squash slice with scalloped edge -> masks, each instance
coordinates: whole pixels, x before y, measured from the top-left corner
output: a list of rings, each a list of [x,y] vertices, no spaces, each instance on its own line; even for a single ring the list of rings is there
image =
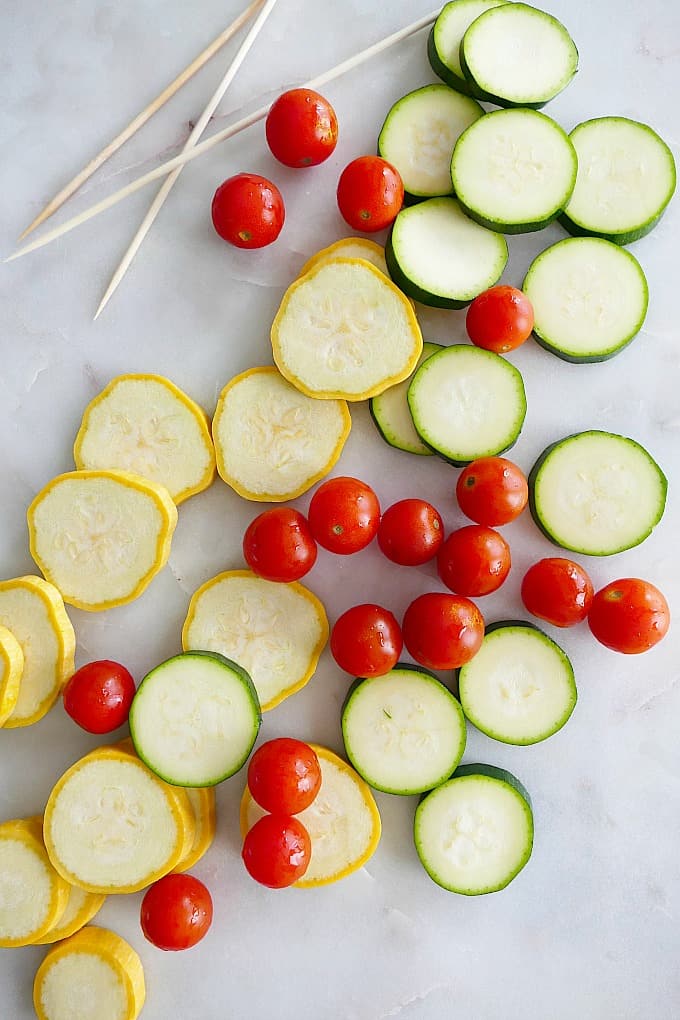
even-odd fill
[[[69,895],[65,911],[55,924],[40,938],[34,940],[31,944],[42,945],[52,944],[66,939],[81,929],[93,919],[102,907],[106,899],[105,895],[92,893],[73,885],[69,885]]]
[[[16,707],[24,665],[24,656],[20,643],[9,629],[0,624],[0,727],[5,723]]]
[[[185,791],[194,815],[195,825],[195,831],[193,844],[190,850],[178,863],[174,870],[177,874],[187,871],[200,861],[212,844],[215,836],[216,828],[216,800],[214,787],[196,788],[187,787]]]
[[[7,948],[28,945],[44,936],[65,912],[69,895],[69,886],[50,863],[42,838],[42,818],[38,817],[8,821],[0,824],[0,947]]]
[[[383,247],[370,239],[359,237],[345,237],[320,250],[309,258],[302,267],[298,274],[299,278],[321,265],[339,258],[356,258],[365,260],[373,265],[389,278],[388,270]]]

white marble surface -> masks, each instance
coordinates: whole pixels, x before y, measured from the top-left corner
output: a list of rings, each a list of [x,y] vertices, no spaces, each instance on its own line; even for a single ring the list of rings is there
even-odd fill
[[[537,841],[530,865],[504,893],[474,900],[453,896],[433,885],[421,869],[410,840],[414,800],[377,796],[385,825],[380,848],[365,870],[341,884],[316,891],[268,892],[246,879],[239,857],[237,806],[243,779],[237,776],[218,789],[219,829],[214,848],[194,871],[209,884],[215,900],[215,924],[202,946],[183,955],[163,954],[145,943],[138,926],[139,896],[109,899],[98,919],[130,940],[142,955],[147,976],[146,1020],[307,1020],[467,1017],[474,1020],[669,1020],[680,1017],[680,870],[677,857],[680,816],[680,673],[677,623],[664,643],[644,657],[619,657],[594,643],[585,627],[561,636],[578,672],[579,704],[567,728],[542,745],[520,749],[498,744],[471,729],[465,760],[494,762],[516,772],[534,796]],[[0,271],[0,577],[31,571],[24,516],[29,499],[55,474],[72,468],[71,445],[84,405],[114,373],[144,371],[166,374],[212,411],[220,387],[236,372],[270,360],[268,328],[284,287],[309,254],[347,232],[335,208],[334,189],[341,166],[360,153],[372,151],[385,112],[396,97],[431,79],[423,33],[326,89],[340,119],[341,141],[332,160],[311,172],[286,171],[269,157],[260,125],[187,169],[113,302],[96,324],[91,317],[110,274],[151,199],[147,190],[67,238]],[[3,0],[0,22],[1,255],[49,196],[235,15],[241,1],[119,0]],[[648,274],[652,301],[643,334],[620,358],[600,366],[569,366],[529,342],[511,358],[525,375],[530,412],[513,456],[526,470],[547,442],[586,426],[623,431],[647,445],[671,477],[667,516],[642,547],[611,559],[587,561],[596,585],[630,574],[658,583],[679,615],[680,356],[678,352],[677,258],[680,212],[677,198],[656,232],[632,248]],[[680,6],[663,0],[550,0],[549,9],[568,24],[581,52],[581,69],[574,83],[547,110],[568,129],[592,115],[621,114],[652,123],[679,154]],[[169,565],[136,604],[95,616],[73,611],[80,663],[104,656],[125,660],[137,677],[179,648],[180,628],[192,589],[219,570],[240,565],[241,531],[257,510],[219,483],[183,506]],[[220,110],[220,123],[428,12],[426,0],[376,5],[364,0],[281,0]],[[58,707],[37,726],[0,735],[0,818],[37,813],[62,769],[99,741],[80,732]],[[353,407],[353,431],[336,472],[358,475],[374,485],[384,505],[408,495],[425,495],[440,508],[450,528],[460,521],[452,498],[456,472],[436,459],[412,459],[386,447],[374,432],[365,406]],[[239,169],[262,172],[280,183],[287,203],[287,223],[276,247],[242,254],[223,245],[211,230],[208,205],[216,184]],[[400,571],[372,548],[346,561],[322,553],[308,584],[326,601],[331,620],[355,601],[381,601],[399,614],[417,593],[439,587],[432,567]],[[69,207],[69,215],[177,149],[223,72],[225,54],[208,67],[92,181]],[[310,686],[265,718],[261,739],[289,733],[341,748],[338,709],[347,684],[326,652]],[[490,620],[519,613],[519,580],[530,562],[554,551],[526,516],[507,529],[515,565],[505,588],[482,603]],[[31,983],[43,949],[0,950],[1,1016],[17,1020],[32,1016]],[[558,227],[512,240],[506,282],[519,284],[533,255],[563,234]],[[463,338],[463,313],[424,313],[425,338],[454,342]]]

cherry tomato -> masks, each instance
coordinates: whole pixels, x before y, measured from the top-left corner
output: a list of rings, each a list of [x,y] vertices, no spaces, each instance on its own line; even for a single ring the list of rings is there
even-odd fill
[[[267,811],[275,814],[294,815],[306,809],[314,800],[321,786],[321,771],[317,755],[307,743],[291,738],[276,738],[265,743],[256,750],[249,763],[247,783],[254,800]]]
[[[108,733],[120,727],[127,721],[132,701],[136,690],[134,681],[128,670],[120,664],[111,660],[98,660],[83,666],[72,675],[63,691],[63,701],[66,712],[80,727],[91,733]]]
[[[636,578],[625,578],[611,582],[594,595],[588,618],[589,627],[596,639],[612,650],[626,654],[638,654],[648,650],[663,639],[670,626],[670,611],[664,595],[652,583]]]
[[[510,570],[511,562],[510,549],[504,538],[494,529],[480,525],[469,525],[451,533],[441,547],[438,554],[437,566],[440,579],[452,592],[467,596],[482,596],[497,590],[504,582]]]
[[[461,511],[469,518],[479,524],[495,527],[512,522],[524,509],[528,500],[528,485],[526,477],[517,465],[502,457],[485,457],[474,461],[465,467],[458,479],[456,493]]]
[[[380,520],[380,506],[377,496],[367,484],[355,478],[342,476],[328,480],[317,489],[311,500],[308,513],[309,527],[316,541],[327,550],[340,554],[350,554],[361,550],[371,542],[377,533]]]
[[[438,670],[458,668],[470,660],[480,648],[484,634],[484,618],[476,605],[467,598],[441,593],[427,593],[415,599],[407,608],[402,624],[403,639],[408,651],[417,662],[429,668]]]
[[[497,285],[477,296],[469,306],[466,317],[466,328],[472,343],[481,348],[500,354],[506,353],[515,349],[525,342],[531,334],[534,323],[534,313],[530,301],[522,291],[508,285]]]
[[[391,612],[375,604],[363,604],[352,607],[340,616],[332,629],[330,641],[331,652],[339,667],[355,677],[367,677],[380,676],[389,672],[398,661],[403,645],[401,631],[397,620]]]
[[[363,156],[352,161],[343,171],[340,177],[337,189],[337,200],[339,209],[344,219],[353,229],[368,232],[376,232],[391,225],[402,206],[404,197],[404,189],[402,180],[396,168],[379,156]]]
[[[593,585],[586,571],[578,564],[566,558],[555,557],[543,559],[532,565],[523,578],[521,589],[521,597],[525,607],[531,614],[558,627],[570,627],[586,619],[592,603],[594,591]]]
[[[308,832],[302,823],[294,816],[267,814],[258,820],[248,832],[244,841],[242,856],[246,869],[254,880],[271,888],[283,888],[291,885],[305,874],[311,858],[311,840]]]
[[[214,227],[220,237],[239,248],[251,249],[263,247],[275,241],[282,229],[285,218],[285,209],[281,194],[275,185],[263,177],[249,173],[241,173],[224,181],[215,192],[212,203],[212,219]]]
[[[317,546],[305,517],[296,510],[284,506],[265,511],[256,517],[247,528],[243,540],[243,555],[250,569],[259,576],[271,581],[288,582],[297,580],[305,575],[313,566],[317,557]]]
[[[178,951],[193,947],[205,936],[211,926],[213,915],[213,905],[209,891],[201,881],[188,874],[169,874],[152,885],[147,891],[142,901],[140,918],[142,930],[147,940],[160,949],[167,951]]]
[[[439,513],[432,505],[423,500],[414,498],[400,501],[392,505],[384,512],[378,529],[377,538],[380,549],[389,560],[401,565],[421,565],[433,558],[436,554],[443,540],[444,534],[443,522]]]
[[[326,99],[315,91],[305,88],[296,88],[283,93],[272,106],[266,120],[266,137],[270,150],[278,161],[289,167],[300,168],[318,165],[327,159],[335,149],[338,137],[338,124],[334,109]]]

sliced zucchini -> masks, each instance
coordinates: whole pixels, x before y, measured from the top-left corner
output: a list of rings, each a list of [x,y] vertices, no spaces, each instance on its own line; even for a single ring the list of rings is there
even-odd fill
[[[379,433],[388,445],[403,451],[419,455],[433,455],[434,451],[423,443],[415,429],[408,404],[407,393],[412,377],[411,375],[407,380],[395,385],[369,401],[369,411]],[[431,355],[442,349],[442,345],[424,341],[422,353],[416,366],[416,370]]]
[[[451,165],[453,186],[462,208],[475,221],[488,229],[513,234],[540,230],[558,217],[573,191],[577,172],[577,158],[573,145],[561,127],[547,116],[534,110],[508,110],[494,111],[475,123],[462,134],[454,150]]]
[[[533,818],[529,795],[521,784],[512,774],[493,766],[478,764],[460,765],[450,780],[425,796],[415,810],[414,839],[417,852],[425,870],[436,883],[447,890],[465,895],[479,895],[502,890],[513,880],[530,859],[533,843]]]
[[[205,854],[212,844],[215,836],[216,828],[216,804],[214,788],[209,787],[203,788],[187,788],[186,792],[195,821],[194,838],[190,851],[180,860],[175,868],[175,872],[185,872],[192,868]]]
[[[0,726],[3,726],[14,710],[18,700],[21,678],[24,667],[24,656],[20,643],[11,631],[0,624]]]
[[[460,44],[467,29],[480,15],[491,8],[499,6],[508,0],[451,0],[443,8],[436,20],[428,38],[428,58],[433,71],[450,87],[465,95],[481,97],[474,83],[465,77],[460,62]]]
[[[33,944],[44,945],[62,941],[81,929],[93,919],[102,907],[106,897],[101,894],[91,893],[76,886],[70,885],[66,908],[61,916],[57,921],[42,937],[35,940]]]
[[[434,354],[416,371],[408,390],[408,402],[415,428],[421,439],[443,458],[457,466],[463,466],[478,458],[500,454],[512,447],[521,432],[526,412],[526,398],[521,374],[510,362],[498,355],[471,345],[454,345]]]
[[[669,147],[650,126],[623,117],[604,117],[582,122],[569,135],[578,155],[578,171],[574,191],[559,221],[571,234],[597,236],[621,245],[629,244],[643,237],[658,223],[674,193],[676,184],[676,169],[674,157]]]
[[[642,446],[630,438],[602,431],[593,430],[574,434],[549,446],[539,457],[529,474],[529,504],[534,521],[549,539],[563,548],[593,556],[611,555],[639,545],[651,532],[663,515],[667,490],[667,481],[659,466]]]
[[[617,355],[636,336],[645,319],[648,303],[648,286],[643,270],[634,256],[620,247],[600,238],[576,237],[563,240],[544,251],[532,262],[522,286],[533,307],[535,320],[534,334],[539,344],[565,361],[576,363],[601,362]]]
[[[321,250],[309,258],[298,274],[299,279],[311,270],[338,258],[362,259],[369,262],[385,275],[389,276],[385,260],[384,249],[381,245],[369,239],[360,237],[347,237],[337,241]]]
[[[6,948],[27,945],[39,940],[57,923],[65,911],[69,897],[69,886],[51,864],[42,839],[42,818],[14,820],[0,824],[0,947]]]
[[[454,198],[445,197],[430,199],[401,210],[394,222],[386,246],[386,259],[390,274],[404,293],[426,305],[445,308],[461,308],[470,303],[476,296],[496,283],[502,274],[508,258],[507,242],[502,234],[490,231],[469,219]]]

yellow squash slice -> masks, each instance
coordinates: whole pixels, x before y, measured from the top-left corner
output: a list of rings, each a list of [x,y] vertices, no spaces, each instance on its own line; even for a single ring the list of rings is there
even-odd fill
[[[4,725],[16,706],[18,698],[21,678],[24,666],[24,656],[20,643],[10,630],[0,624],[0,726]]]
[[[69,896],[65,911],[54,925],[40,938],[34,940],[34,944],[44,945],[58,942],[71,936],[88,924],[98,913],[106,899],[105,895],[92,893],[73,885],[69,885]]]
[[[137,1020],[145,1001],[145,984],[142,963],[134,949],[118,935],[106,929],[89,925],[56,946],[47,953],[36,974],[33,993],[34,1005],[39,1020]]]
[[[177,521],[177,509],[167,490],[162,486],[136,475],[114,470],[69,472],[56,477],[35,498],[27,511],[31,554],[47,579],[57,587],[68,604],[89,611],[100,611],[130,602],[141,594],[168,559],[172,537]]]
[[[74,447],[75,465],[80,470],[97,470],[116,469],[139,475],[165,487],[177,504],[205,489],[212,483],[215,473],[215,455],[205,412],[179,388],[166,378],[155,375],[131,374],[115,377],[86,408]]]
[[[8,728],[28,726],[42,718],[54,704],[65,683],[74,671],[75,634],[59,591],[50,583],[35,575],[0,581],[0,623],[10,631],[20,644],[24,662],[16,705],[4,725]]]
[[[382,272],[386,276],[390,277],[386,262],[384,248],[372,240],[359,237],[346,237],[319,251],[308,259],[298,274],[298,279],[318,266],[339,258],[358,258],[369,262]]]
[[[42,819],[38,817],[22,820],[13,820],[0,824],[0,947],[15,947],[29,944],[44,936],[65,912],[69,896],[69,886],[51,865],[41,836]]]
[[[216,804],[214,787],[198,788],[184,788],[193,812],[195,824],[193,845],[190,850],[179,862],[175,868],[174,872],[185,872],[192,868],[205,854],[212,844],[216,829]]]
[[[192,596],[182,634],[183,649],[213,651],[224,655],[237,663],[248,672],[256,689],[263,711],[270,710],[303,687],[314,673],[321,653],[328,639],[328,621],[323,605],[315,595],[299,583],[279,583],[267,581],[246,570],[234,570],[222,573],[204,584]]]
[[[351,428],[351,419],[346,402],[342,400],[317,401],[305,395],[285,380],[274,366],[252,368],[231,380],[221,393],[213,421],[213,432],[219,474],[237,493],[247,499],[276,502],[292,499],[302,494],[328,473],[338,460]]]
[[[413,370],[422,350],[422,335],[413,309],[405,295],[379,270],[363,259],[336,258],[324,264],[318,265],[288,288],[272,325],[271,336],[274,360],[282,374],[297,388],[310,397],[344,399],[353,401],[366,399],[405,379]]]
[[[381,835],[381,820],[372,792],[362,778],[343,760],[327,748],[311,744],[319,759],[322,779],[320,791],[311,806],[297,816],[307,829],[311,837],[312,855],[307,872],[295,885],[301,889],[330,884],[348,876],[362,867],[374,853]],[[240,823],[242,838],[265,812],[252,798],[246,785],[241,802]]]

